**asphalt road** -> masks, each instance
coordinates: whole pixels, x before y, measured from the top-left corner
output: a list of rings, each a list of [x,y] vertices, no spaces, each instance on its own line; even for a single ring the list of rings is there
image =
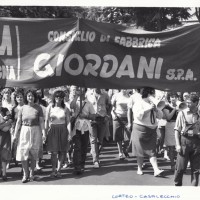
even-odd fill
[[[50,155],[45,154],[43,159],[42,166],[43,167],[41,171],[36,172],[36,180],[33,182],[29,182],[25,185],[96,185],[103,186],[101,185],[116,186],[173,186],[174,184],[173,180],[174,176],[170,169],[170,163],[162,158],[158,158],[158,164],[160,168],[166,170],[163,177],[153,177],[153,171],[148,159],[146,159],[147,168],[144,171],[144,175],[137,175],[136,173],[137,169],[136,158],[132,157],[121,161],[119,159],[116,145],[112,142],[106,142],[104,147],[100,156],[101,166],[99,169],[94,169],[92,163],[92,157],[88,152],[85,170],[83,174],[78,176],[73,174],[73,168],[71,167],[62,170],[62,178],[58,178],[52,179],[49,177],[51,170]],[[21,167],[15,167],[11,163],[11,168],[7,170],[8,182],[3,182],[0,177],[0,185],[24,185],[21,181],[22,178],[21,173]],[[188,186],[190,185],[190,169],[187,169],[186,173],[183,180],[183,185]]]

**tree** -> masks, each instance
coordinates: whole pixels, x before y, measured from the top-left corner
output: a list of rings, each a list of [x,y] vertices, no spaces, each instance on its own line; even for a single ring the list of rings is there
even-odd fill
[[[5,7],[0,7],[0,17],[20,17],[43,18],[65,18],[76,17],[103,22],[120,24],[131,25],[136,24],[134,25],[142,27],[146,30],[153,31],[161,31],[165,29],[170,26],[181,25],[181,20],[183,19],[187,20],[191,16],[189,12],[190,8],[167,8],[161,7],[163,8],[143,7],[105,7],[68,7],[50,6],[46,7],[40,6],[26,6],[16,7],[9,6]],[[195,12],[199,15],[199,10]]]
[[[195,8],[195,14],[199,22],[200,22],[200,8]]]
[[[80,17],[85,17],[81,15],[84,14],[85,9],[81,7],[69,7],[49,6],[45,7],[43,6],[7,6],[3,7],[0,7],[0,16],[3,17],[9,17],[28,18],[61,18]]]
[[[127,8],[121,7],[123,8],[117,7],[115,8],[109,7],[103,9],[103,11],[101,21],[105,21],[105,22],[121,24],[124,23],[134,23],[138,26],[142,27],[146,30],[153,31],[161,31],[165,29],[169,26],[178,25],[180,25],[182,19],[187,19],[191,16],[189,12],[190,8],[157,8],[149,7],[151,8],[144,7],[138,8],[140,7],[134,8]]]

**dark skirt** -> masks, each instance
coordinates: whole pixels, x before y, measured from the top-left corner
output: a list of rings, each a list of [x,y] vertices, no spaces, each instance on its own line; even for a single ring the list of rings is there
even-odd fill
[[[9,131],[5,132],[4,132],[0,130],[0,151],[1,157],[3,162],[7,162],[11,160],[11,135]]]
[[[52,124],[48,131],[47,140],[47,151],[54,152],[65,152],[67,151],[68,139],[68,132],[67,128],[65,124]]]
[[[132,136],[133,152],[133,156],[143,157],[146,156],[152,157],[156,156],[156,146],[157,134],[156,129],[151,129],[145,126],[139,125],[134,123],[133,125]]]

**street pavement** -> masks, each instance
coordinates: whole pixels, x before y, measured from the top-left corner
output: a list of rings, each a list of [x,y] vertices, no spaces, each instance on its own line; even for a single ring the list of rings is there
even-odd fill
[[[80,175],[73,175],[73,168],[69,167],[65,169],[62,169],[62,178],[57,178],[53,179],[49,177],[51,172],[51,168],[50,155],[45,154],[42,162],[42,170],[36,172],[36,180],[33,182],[29,182],[25,185],[98,185],[121,186],[119,185],[125,186],[129,185],[130,186],[173,186],[174,184],[173,180],[174,176],[170,169],[170,163],[162,158],[158,158],[158,164],[160,168],[165,170],[163,177],[153,177],[153,170],[150,164],[148,159],[145,160],[147,167],[144,171],[144,175],[136,175],[137,167],[136,158],[134,157],[127,158],[123,161],[119,160],[117,148],[116,144],[112,142],[105,142],[104,147],[100,156],[100,163],[101,167],[98,169],[94,169],[92,163],[92,157],[88,151],[85,169],[84,173]],[[11,168],[7,170],[8,181],[4,183],[0,177],[0,185],[24,185],[21,181],[22,177],[21,172],[21,167],[14,167],[14,163],[11,163]],[[187,169],[186,174],[184,174],[183,185],[188,187],[190,184],[190,169]]]

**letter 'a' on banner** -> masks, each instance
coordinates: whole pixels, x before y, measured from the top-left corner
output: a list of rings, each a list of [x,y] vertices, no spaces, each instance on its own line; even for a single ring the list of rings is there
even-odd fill
[[[188,91],[199,91],[200,85],[200,24],[195,24],[163,32],[153,32],[139,31],[133,28],[115,24],[103,23],[76,18],[36,19],[27,18],[23,19],[13,18],[0,18],[0,86],[5,87],[34,87],[47,88],[65,85],[75,85],[83,87],[120,89],[124,88],[129,89],[147,86],[163,90]]]

